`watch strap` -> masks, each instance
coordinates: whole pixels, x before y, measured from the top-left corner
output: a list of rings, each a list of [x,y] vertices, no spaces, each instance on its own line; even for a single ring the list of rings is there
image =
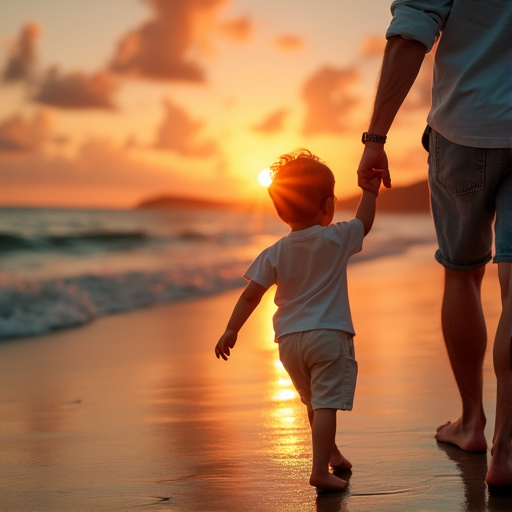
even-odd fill
[[[362,142],[363,144],[369,141],[383,144],[387,141],[387,136],[383,135],[378,135],[366,132],[365,131],[362,135]]]

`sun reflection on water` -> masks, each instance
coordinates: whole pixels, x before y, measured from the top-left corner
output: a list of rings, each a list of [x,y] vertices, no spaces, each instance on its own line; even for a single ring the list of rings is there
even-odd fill
[[[265,405],[262,410],[263,429],[261,438],[264,442],[263,448],[269,463],[278,474],[291,472],[298,479],[303,479],[305,472],[309,471],[311,450],[310,446],[311,438],[306,409],[300,401],[299,397],[287,372],[280,361],[271,320],[276,308],[272,293],[265,295],[259,307],[259,313],[264,320],[259,320],[252,324],[258,331],[258,348],[264,352],[264,363],[265,373],[264,396]]]
[[[293,387],[292,381],[288,377],[288,375],[281,362],[277,359],[278,360],[274,360],[274,365],[276,376],[274,384],[274,389],[276,389],[276,393],[274,397],[274,401],[285,401],[292,400],[297,397],[297,394]]]
[[[305,409],[302,405],[287,373],[279,359],[274,359],[272,362],[269,403],[269,409],[267,419],[267,427],[272,432],[269,453],[274,464],[286,471],[296,471],[298,476],[304,472],[304,468],[309,465],[309,428]]]
[[[279,391],[276,397],[278,399],[284,401],[291,400],[295,398],[296,394],[293,390],[289,389],[284,389]]]

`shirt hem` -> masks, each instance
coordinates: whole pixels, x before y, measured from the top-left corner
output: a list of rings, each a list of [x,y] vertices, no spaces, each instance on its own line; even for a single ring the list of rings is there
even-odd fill
[[[286,330],[282,331],[275,335],[275,341],[278,343],[279,338],[286,335],[300,332],[304,332],[316,330],[330,330],[341,331],[353,336],[356,334],[353,328],[346,326],[340,327],[342,326],[317,326],[309,328],[301,328]]]

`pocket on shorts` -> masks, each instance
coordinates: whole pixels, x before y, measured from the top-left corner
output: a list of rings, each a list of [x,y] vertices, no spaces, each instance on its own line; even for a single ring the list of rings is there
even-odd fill
[[[342,393],[342,404],[340,408],[342,410],[351,411],[353,408],[354,399],[358,372],[358,363],[353,359],[344,358],[344,363],[343,384],[341,389]]]
[[[355,388],[357,378],[358,370],[358,364],[355,359],[355,355],[353,339],[352,338],[348,339],[342,340],[342,347],[344,363],[346,367],[345,376],[345,385]]]
[[[483,190],[485,183],[484,177],[486,152],[484,148],[476,148],[458,145],[447,140],[438,133],[433,130],[435,150],[435,179],[438,184],[448,191],[455,195],[462,195]]]

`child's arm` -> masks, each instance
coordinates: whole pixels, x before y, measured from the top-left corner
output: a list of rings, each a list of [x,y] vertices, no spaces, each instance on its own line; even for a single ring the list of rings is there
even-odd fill
[[[366,236],[371,229],[374,221],[376,208],[376,199],[378,194],[378,190],[380,186],[381,178],[380,174],[375,174],[369,182],[370,182],[372,189],[376,190],[376,194],[366,189],[362,191],[362,196],[355,215],[363,224],[364,228],[364,235]]]
[[[269,289],[251,280],[238,300],[228,323],[225,331],[218,342],[215,348],[215,353],[217,358],[222,357],[226,362],[231,350],[235,345],[239,331],[245,323],[259,303],[264,294]]]

